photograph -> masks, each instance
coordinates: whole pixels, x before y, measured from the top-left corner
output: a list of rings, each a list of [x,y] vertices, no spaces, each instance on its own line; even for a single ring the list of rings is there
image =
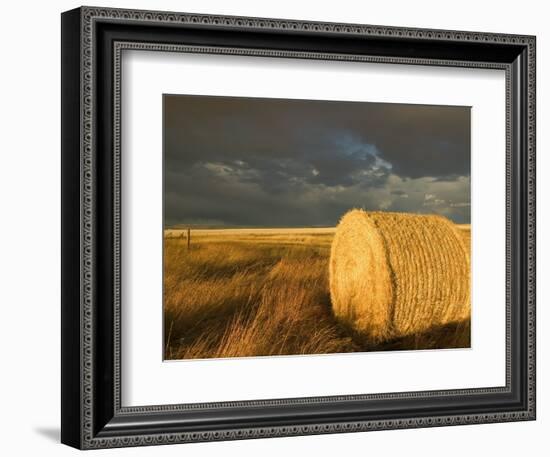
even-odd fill
[[[354,353],[358,352],[470,348],[471,301],[470,278],[470,231],[471,107],[328,100],[309,100],[174,94],[163,94],[164,203],[163,230],[163,310],[164,360]]]
[[[35,91],[49,99],[38,105],[60,110],[60,116],[46,116],[45,132],[37,143],[60,144],[61,160],[50,160],[52,167],[8,167],[12,172],[29,170],[57,185],[58,212],[36,202],[44,192],[34,192],[14,220],[17,234],[6,239],[36,238],[35,214],[60,214],[53,226],[57,243],[38,243],[37,247],[55,247],[53,255],[21,256],[21,243],[11,243],[27,273],[30,258],[60,263],[60,278],[51,284],[60,297],[61,313],[40,305],[45,317],[28,321],[46,329],[58,329],[52,362],[38,356],[48,374],[56,363],[62,370],[36,392],[48,402],[52,427],[36,422],[36,436],[59,434],[59,442],[76,449],[110,449],[208,442],[205,449],[243,445],[256,452],[270,438],[286,437],[277,443],[321,441],[334,444],[327,456],[353,445],[350,434],[368,432],[369,449],[387,450],[388,440],[377,431],[405,432],[423,448],[429,428],[437,428],[440,444],[463,443],[456,455],[475,454],[480,442],[461,436],[467,425],[496,424],[471,431],[498,444],[500,453],[520,450],[545,427],[537,415],[537,259],[546,258],[537,251],[537,107],[545,103],[537,95],[537,45],[548,33],[541,18],[522,20],[518,12],[503,11],[495,32],[495,7],[480,12],[473,25],[470,13],[427,15],[438,8],[399,9],[382,4],[378,16],[368,8],[334,12],[210,7],[205,15],[198,4],[189,11],[151,10],[145,5],[74,6],[52,16],[51,48],[59,54],[45,60],[61,63],[55,72],[45,73],[58,90]],[[499,433],[503,422],[519,422],[525,435]],[[27,115],[21,133],[15,132],[14,152],[29,138]],[[13,297],[26,297],[30,276],[25,274]],[[21,341],[21,326],[13,325],[11,341]],[[49,156],[41,146],[29,148],[41,159]],[[17,114],[22,90],[12,90]],[[27,363],[31,379],[42,366]],[[47,417],[36,407],[30,417]],[[14,403],[14,417],[26,408]],[[415,448],[406,440],[402,453]],[[49,16],[40,11],[39,24]]]

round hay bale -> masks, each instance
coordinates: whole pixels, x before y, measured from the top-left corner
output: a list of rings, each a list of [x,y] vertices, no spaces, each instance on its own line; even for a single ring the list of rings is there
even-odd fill
[[[379,212],[367,212],[355,209],[345,214],[338,225],[332,245],[329,268],[331,300],[335,316],[372,341],[379,341],[428,331],[432,328],[470,318],[470,285],[469,250],[452,222],[442,216]]]

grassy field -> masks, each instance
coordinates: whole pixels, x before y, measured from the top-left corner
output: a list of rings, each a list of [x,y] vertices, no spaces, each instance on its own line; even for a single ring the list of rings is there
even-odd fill
[[[328,264],[334,228],[303,228],[279,229],[192,229],[189,250],[185,230],[166,230],[164,244],[164,311],[165,359],[178,359],[337,353],[384,350],[470,347],[470,321],[453,323],[442,328],[434,328],[425,334],[408,335],[374,346],[335,319],[332,313],[328,281]],[[459,226],[464,238],[469,244],[469,226]]]

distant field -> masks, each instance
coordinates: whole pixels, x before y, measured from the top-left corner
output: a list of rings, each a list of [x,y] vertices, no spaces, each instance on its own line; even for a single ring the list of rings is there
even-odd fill
[[[282,242],[296,244],[322,244],[330,246],[335,230],[334,226],[328,228],[263,228],[241,229],[196,229],[192,230],[192,241],[203,242],[246,242],[269,243],[277,243]],[[165,230],[165,238],[186,238],[187,234],[187,230],[169,230]]]
[[[375,346],[370,345],[352,330],[337,322],[332,314],[328,280],[328,261],[335,228],[264,228],[260,229],[191,229],[190,249],[187,243],[187,230],[178,229],[166,230],[164,236],[164,263],[165,359],[336,353],[396,349],[412,349],[469,347],[470,322],[458,323],[433,331],[428,335],[419,334],[407,336]],[[466,244],[470,243],[470,228],[462,225],[460,229]]]

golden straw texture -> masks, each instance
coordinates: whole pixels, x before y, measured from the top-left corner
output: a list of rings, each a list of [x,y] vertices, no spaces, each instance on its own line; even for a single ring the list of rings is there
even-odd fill
[[[352,210],[345,214],[338,225],[331,249],[330,270],[330,288],[333,310],[336,317],[374,342],[427,331],[451,323],[468,319],[470,315],[470,281],[469,250],[465,238],[449,220],[441,216]]]

